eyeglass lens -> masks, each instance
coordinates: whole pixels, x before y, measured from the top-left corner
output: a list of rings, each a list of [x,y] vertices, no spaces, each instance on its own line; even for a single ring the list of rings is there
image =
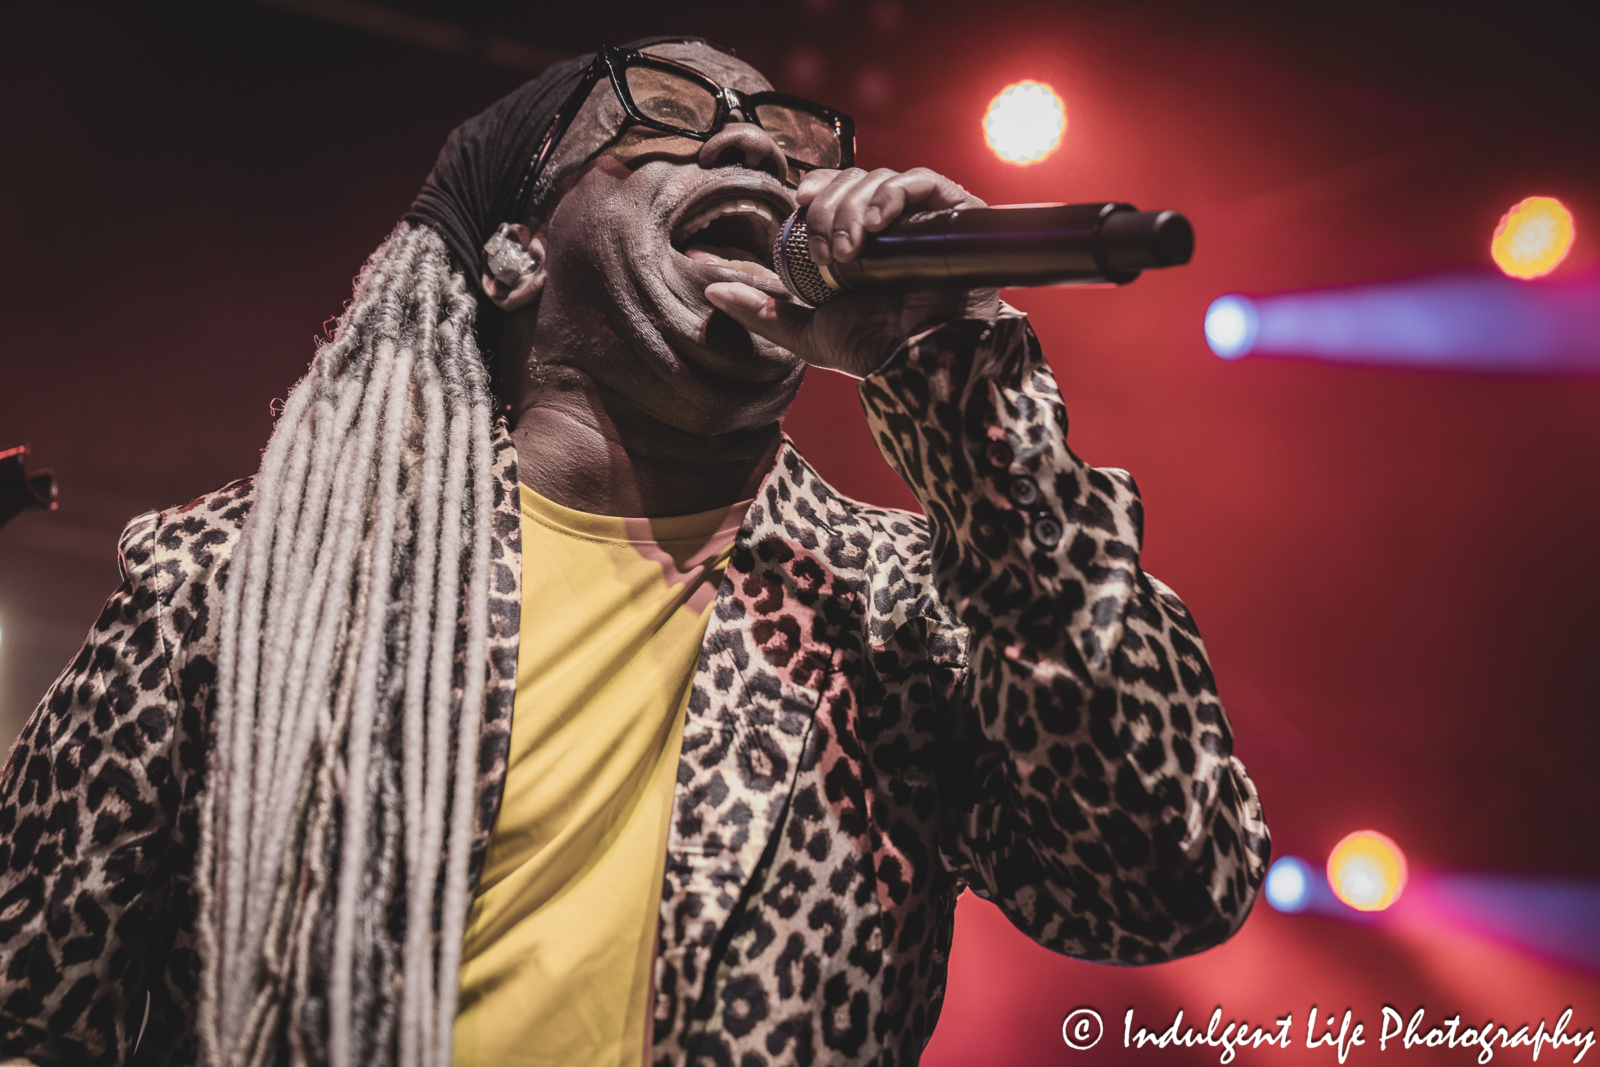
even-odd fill
[[[840,166],[842,155],[841,143],[834,128],[817,115],[786,106],[774,104],[760,104],[755,107],[757,121],[773,138],[785,154],[804,163],[823,168],[836,168]]]
[[[700,133],[708,133],[714,124],[717,108],[717,97],[704,86],[667,71],[633,65],[624,71],[624,77],[634,104],[644,115],[656,121]]]
[[[705,86],[669,71],[643,66],[629,66],[623,73],[625,83],[634,104],[643,115],[657,122],[702,134],[709,133],[715,124],[718,97]],[[832,126],[818,115],[781,104],[767,103],[755,106],[757,121],[773,138],[783,152],[791,158],[807,165],[828,168],[838,166],[842,157],[840,142]]]

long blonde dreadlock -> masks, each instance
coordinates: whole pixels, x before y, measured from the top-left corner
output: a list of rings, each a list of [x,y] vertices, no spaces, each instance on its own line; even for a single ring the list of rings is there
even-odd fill
[[[202,988],[199,1027],[204,1062],[218,1067],[254,1067],[278,1061],[285,1040],[293,1062],[448,1067],[467,886],[478,736],[485,688],[491,505],[491,393],[474,335],[475,298],[433,228],[402,223],[364,266],[347,313],[290,396],[263,458],[252,507],[230,565],[222,618],[215,734],[200,846]],[[388,931],[401,922],[406,934],[397,960]],[[458,691],[452,678],[458,655],[466,668]]]

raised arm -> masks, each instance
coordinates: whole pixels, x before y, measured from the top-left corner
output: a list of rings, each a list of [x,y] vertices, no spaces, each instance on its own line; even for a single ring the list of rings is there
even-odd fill
[[[942,594],[971,632],[970,672],[957,699],[990,748],[978,760],[980,781],[945,829],[945,863],[1038,943],[1076,957],[1129,964],[1161,961],[1203,950],[1229,937],[1245,918],[1264,874],[1270,843],[1255,789],[1232,751],[1232,736],[1195,623],[1175,593],[1140,569],[1143,511],[1137,488],[1126,471],[1089,468],[1066,447],[1067,412],[1026,318],[1008,308],[997,319],[952,321],[917,336],[860,385],[863,403],[879,449],[915,492],[933,527],[935,578]]]
[[[971,631],[970,667],[958,701],[987,749],[945,835],[945,862],[1041,944],[1083,958],[1131,963],[1161,961],[1217,944],[1242,923],[1264,874],[1269,844],[1256,793],[1238,760],[1197,630],[1177,596],[1140,569],[1143,511],[1133,480],[1123,471],[1090,469],[1065,447],[1066,413],[1053,377],[1023,316],[1000,308],[995,291],[849,294],[812,310],[778,297],[779,283],[709,285],[707,299],[748,329],[818,365],[865,377],[860,392],[879,447],[917,495],[933,527],[935,572],[942,595]],[[921,168],[909,171],[811,171],[796,192],[811,234],[809,253],[818,264],[853,259],[865,237],[914,212],[958,209],[981,204],[948,178]]]

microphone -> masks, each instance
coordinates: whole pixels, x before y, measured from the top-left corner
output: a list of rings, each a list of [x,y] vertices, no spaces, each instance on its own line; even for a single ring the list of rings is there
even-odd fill
[[[1132,282],[1145,269],[1187,264],[1193,252],[1193,230],[1186,218],[1175,211],[1143,212],[1124,202],[1024,205],[964,209],[896,222],[879,234],[867,234],[855,260],[845,264],[817,265],[807,251],[808,232],[803,211],[797,211],[781,225],[773,247],[774,270],[791,294],[813,308],[847,291],[907,291],[937,289],[1007,288]]]

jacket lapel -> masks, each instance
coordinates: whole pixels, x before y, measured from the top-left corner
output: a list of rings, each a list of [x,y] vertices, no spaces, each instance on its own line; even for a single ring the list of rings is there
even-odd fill
[[[656,1058],[713,1009],[706,999],[710,967],[721,957],[733,932],[729,922],[744,896],[758,888],[800,771],[816,760],[815,712],[843,644],[834,630],[855,613],[848,605],[860,591],[819,558],[831,527],[816,512],[819,488],[825,501],[834,497],[786,441],[747,516],[709,621],[687,714],[673,819],[669,834],[658,939],[656,1025]],[[850,522],[841,509],[834,517],[837,523]]]

